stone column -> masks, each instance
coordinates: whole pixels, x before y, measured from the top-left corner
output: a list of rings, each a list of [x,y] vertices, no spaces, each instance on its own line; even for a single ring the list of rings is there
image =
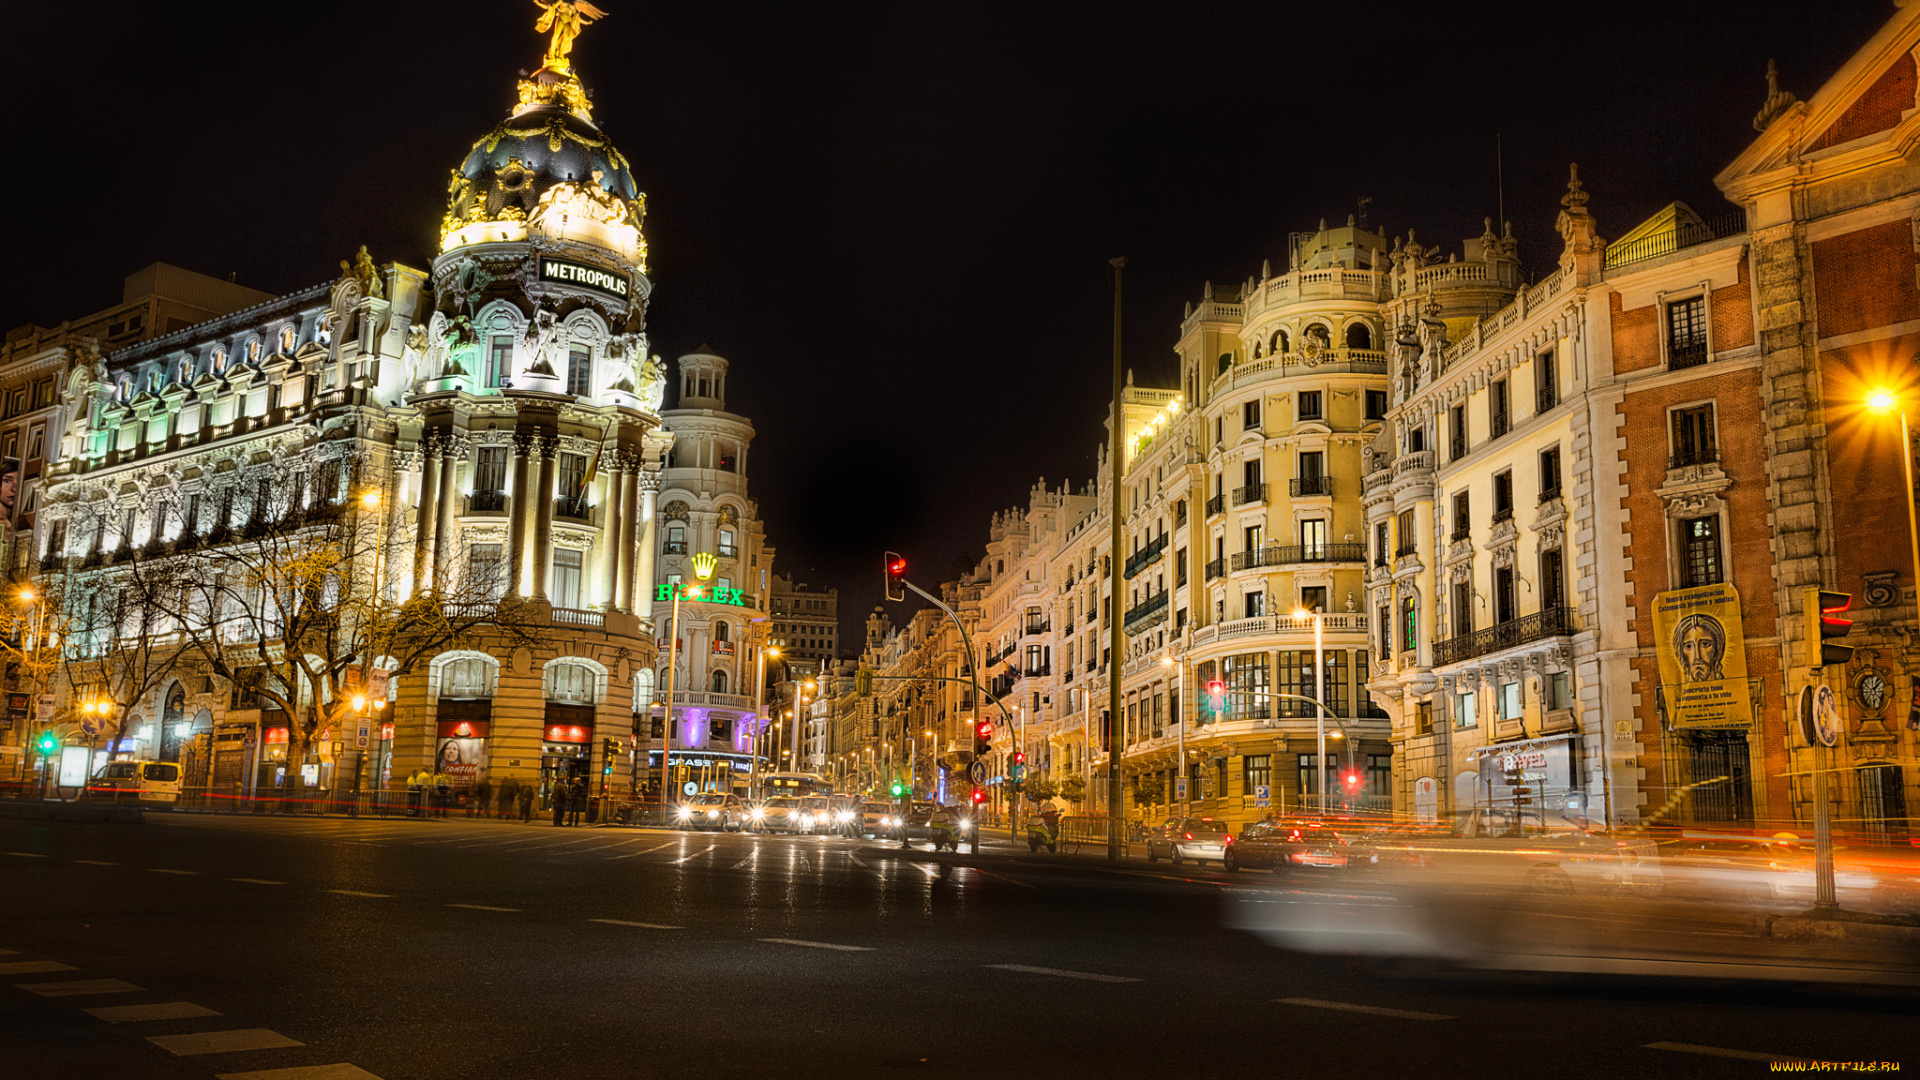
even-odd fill
[[[429,434],[421,441],[421,490],[416,515],[416,546],[413,571],[414,588],[417,593],[431,591],[433,584],[429,570],[432,565],[433,551],[438,516],[439,480],[435,457],[441,450],[435,437]]]
[[[438,502],[434,510],[437,521],[433,560],[433,590],[440,591],[445,589],[455,553],[453,545],[455,506],[460,497],[457,491],[457,468],[468,447],[467,439],[458,435],[449,435],[443,443],[439,469]]]
[[[529,480],[525,443],[516,436],[513,446],[511,470],[511,500],[509,504],[509,532],[506,563],[507,570],[506,597],[517,598],[523,595],[524,568],[526,551],[525,538],[528,505],[532,501],[529,497]]]
[[[634,475],[638,494],[637,507],[638,544],[629,546],[630,553],[637,549],[638,563],[630,577],[629,585],[636,595],[634,609],[641,619],[653,620],[655,552],[658,546],[656,535],[656,502],[661,483],[660,470],[642,468]]]
[[[606,607],[608,611],[627,611],[627,605],[623,602],[622,579],[621,545],[626,533],[626,471],[617,453],[607,476],[607,495],[601,527],[601,550],[603,554],[600,569],[605,585]]]
[[[623,541],[618,553],[621,588],[622,610],[633,611],[636,590],[635,571],[635,549],[639,531],[638,515],[634,511],[638,498],[639,483],[636,470],[630,469],[623,475],[624,492],[623,499]]]
[[[532,599],[548,601],[548,580],[551,562],[551,527],[554,497],[553,490],[557,473],[554,460],[555,446],[550,440],[542,439],[533,451],[534,477],[531,488],[534,534]]]

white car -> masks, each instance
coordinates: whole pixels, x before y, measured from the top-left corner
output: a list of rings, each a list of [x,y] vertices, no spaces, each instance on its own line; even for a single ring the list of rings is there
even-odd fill
[[[810,823],[810,817],[800,798],[789,796],[774,796],[750,813],[752,826],[756,831],[798,833],[804,831]]]
[[[899,826],[899,821],[894,803],[879,801],[862,802],[855,810],[850,830],[857,836],[877,838],[894,836]]]
[[[739,796],[730,793],[708,792],[697,795],[678,807],[674,822],[683,828],[734,831],[744,826],[748,818],[746,806]]]
[[[1148,838],[1148,860],[1156,863],[1164,852],[1176,867],[1188,858],[1202,865],[1209,860],[1223,864],[1230,839],[1230,831],[1226,823],[1209,817],[1191,817],[1183,819],[1171,819]]]

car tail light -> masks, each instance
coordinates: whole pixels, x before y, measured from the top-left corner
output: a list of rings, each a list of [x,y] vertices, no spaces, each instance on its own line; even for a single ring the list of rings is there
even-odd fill
[[[1223,836],[1223,843],[1229,845],[1234,842],[1234,837],[1230,834]]]
[[[1184,834],[1184,839],[1188,841],[1192,841],[1194,839],[1193,834],[1189,833]]]

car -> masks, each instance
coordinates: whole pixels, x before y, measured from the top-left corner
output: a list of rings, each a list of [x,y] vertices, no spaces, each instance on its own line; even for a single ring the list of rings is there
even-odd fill
[[[1377,869],[1385,881],[1401,880],[1470,887],[1516,887],[1543,892],[1622,892],[1657,897],[1665,886],[1657,846],[1643,835],[1609,835],[1588,829],[1584,823],[1534,807],[1481,807],[1458,815],[1451,824],[1425,825],[1385,831],[1365,842],[1378,859]]]
[[[1148,833],[1148,861],[1157,863],[1163,852],[1177,867],[1189,858],[1202,866],[1209,860],[1224,862],[1228,848],[1233,842],[1231,831],[1225,822],[1209,817],[1170,818],[1159,829]]]
[[[744,826],[749,817],[746,805],[739,796],[731,793],[705,792],[693,797],[679,807],[676,816],[677,823],[686,828],[735,831]]]
[[[865,801],[856,806],[850,826],[853,835],[865,837],[879,838],[893,835],[898,826],[896,818],[896,808],[893,803],[880,801]]]
[[[1279,873],[1297,870],[1311,872],[1334,871],[1346,868],[1350,859],[1346,841],[1332,828],[1319,821],[1289,821],[1267,820],[1250,824],[1227,847],[1222,859],[1222,867],[1230,872],[1245,868],[1264,868]]]
[[[180,765],[170,762],[128,760],[105,763],[94,775],[86,787],[89,799],[105,801],[171,804],[178,802],[181,786]]]
[[[799,801],[802,807],[801,816],[802,832],[823,834],[831,832],[834,826],[833,802],[827,796],[802,796]]]
[[[794,796],[774,796],[752,811],[750,815],[755,831],[798,833],[803,831],[803,822],[807,816],[802,798]]]
[[[1661,861],[1666,889],[1674,895],[1700,899],[1769,904],[1776,903],[1813,904],[1816,893],[1814,845],[1794,834],[1755,835],[1685,832],[1676,841],[1663,845]],[[1836,896],[1841,906],[1860,910],[1874,910],[1881,881],[1862,861],[1836,844],[1834,874]]]

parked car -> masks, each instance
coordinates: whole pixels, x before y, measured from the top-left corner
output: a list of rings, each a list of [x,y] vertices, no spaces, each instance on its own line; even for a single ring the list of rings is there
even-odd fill
[[[1147,841],[1149,862],[1157,862],[1163,853],[1177,867],[1189,858],[1202,866],[1209,860],[1224,862],[1228,848],[1234,841],[1227,823],[1210,817],[1171,818],[1159,829],[1149,833]]]
[[[683,827],[695,829],[713,829],[725,831],[734,831],[742,827],[748,819],[748,811],[745,803],[738,795],[730,793],[706,792],[695,796],[679,807],[677,821]]]
[[[1248,825],[1227,847],[1222,863],[1224,870],[1235,871],[1244,868],[1270,869],[1277,873],[1296,870],[1312,872],[1335,871],[1346,868],[1349,861],[1348,845],[1336,830],[1319,821],[1279,821],[1267,820]]]
[[[170,804],[177,803],[181,790],[180,765],[170,762],[129,760],[109,762],[97,771],[87,785],[88,797],[94,800]]]

